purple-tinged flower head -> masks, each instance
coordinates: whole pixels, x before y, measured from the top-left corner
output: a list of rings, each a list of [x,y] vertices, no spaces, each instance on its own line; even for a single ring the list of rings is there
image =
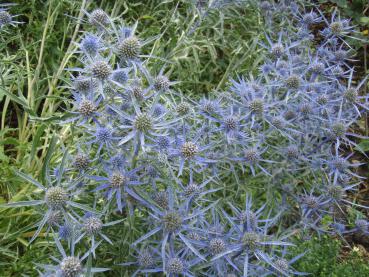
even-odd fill
[[[365,163],[351,163],[350,160],[354,153],[349,154],[347,157],[343,157],[343,156],[339,154],[339,144],[336,144],[335,154],[330,154],[327,159],[322,161],[327,165],[328,176],[333,177],[334,182],[340,181],[344,178],[346,178],[346,176],[355,177],[359,179],[363,178],[364,177],[360,176],[354,172],[352,170],[364,164]]]
[[[234,226],[232,235],[230,238],[232,242],[227,250],[213,257],[210,261],[215,261],[227,255],[231,255],[233,262],[243,268],[243,275],[247,277],[251,270],[255,269],[255,267],[260,266],[264,269],[271,267],[276,268],[274,261],[275,257],[272,252],[269,254],[265,251],[270,251],[271,247],[276,248],[287,246],[291,246],[292,244],[283,240],[276,239],[274,235],[269,232],[269,229],[274,220],[266,219],[264,225],[257,228],[251,228],[254,226],[246,224],[237,225],[230,216],[226,216],[227,220]]]
[[[101,59],[97,59],[92,62],[89,67],[91,76],[102,82],[102,81],[106,81],[111,75],[113,71],[111,66],[107,60]]]
[[[140,267],[146,269],[153,267],[155,265],[155,261],[152,254],[149,250],[145,249],[138,254],[137,261]]]
[[[107,164],[112,168],[115,169],[121,169],[125,167],[127,163],[127,160],[124,154],[122,153],[113,153],[115,154],[111,156]]]
[[[330,227],[331,231],[333,234],[337,234],[342,236],[345,233],[347,233],[347,229],[345,224],[341,222],[338,221],[336,222],[331,223],[329,227]]]
[[[150,84],[150,88],[158,93],[166,93],[170,90],[172,86],[178,83],[179,82],[174,81],[170,81],[169,77],[165,74],[164,73],[165,67],[162,67],[159,72],[155,77],[149,76],[148,80]]]
[[[326,60],[328,60],[332,57],[333,57],[332,51],[329,47],[325,46],[319,46],[319,48],[317,48],[316,53],[318,56]]]
[[[329,24],[329,33],[334,36],[341,36],[349,32],[352,28],[351,26],[350,28],[349,21],[347,20],[335,20]]]
[[[74,156],[73,160],[72,167],[78,171],[79,172],[83,172],[87,171],[90,167],[92,162],[88,155],[84,153],[81,151],[80,151]]]
[[[339,148],[340,145],[347,145],[354,146],[361,150],[360,146],[357,145],[350,137],[363,138],[367,138],[358,134],[353,133],[349,131],[352,124],[356,119],[351,116],[347,116],[344,114],[343,105],[341,104],[340,106],[336,106],[334,112],[327,114],[326,122],[320,127],[330,141],[336,145],[336,148]]]
[[[66,190],[60,186],[54,186],[49,188],[48,188],[45,193],[45,203],[53,210],[58,210],[64,207],[65,207],[70,196]]]
[[[201,237],[194,242],[194,244],[200,246],[205,256],[210,258],[220,254],[228,250],[230,246],[230,242],[229,241],[232,234],[232,230],[227,230],[226,226],[221,221],[221,217],[215,209],[211,209],[211,216],[208,220],[202,221],[199,230],[201,230]],[[238,270],[232,261],[232,258],[229,256],[225,256],[221,258],[211,262],[209,268],[203,273],[207,276],[219,276],[226,272],[230,271],[230,269],[234,270]]]
[[[166,271],[169,275],[170,276],[175,276],[179,274],[183,274],[186,268],[185,262],[181,259],[177,257],[173,257],[173,258],[168,259],[167,264]]]
[[[286,110],[283,114],[284,119],[288,121],[292,121],[298,117],[298,116],[295,110],[293,109],[290,109]]]
[[[272,45],[270,50],[270,54],[272,58],[272,59],[276,59],[280,58],[284,55],[285,49],[283,45],[284,44],[278,43]]]
[[[59,263],[56,265],[45,265],[39,264],[38,266],[42,268],[51,274],[46,276],[78,277],[87,274],[87,272],[91,273],[95,273],[102,272],[109,270],[109,268],[97,268],[89,266],[90,267],[84,266],[84,262],[91,253],[99,246],[100,242],[95,244],[95,247],[86,252],[84,255],[76,254],[76,243],[73,239],[70,244],[69,252],[64,249],[61,243],[59,238],[54,237],[56,245],[61,256],[61,258],[51,257],[53,261]]]
[[[164,75],[156,77],[154,82],[153,87],[156,91],[166,91],[168,90],[170,86],[170,82],[168,78]]]
[[[347,192],[354,191],[355,189],[359,184],[360,183],[357,183],[350,185],[343,186],[336,184],[333,183],[328,185],[325,189],[323,193],[325,193],[330,202],[333,206],[333,211],[338,209],[339,214],[340,213],[344,210],[344,206],[350,207],[355,206],[368,209],[368,207],[354,203],[347,198]]]
[[[143,102],[151,97],[150,90],[146,88],[145,90],[140,83],[137,81],[133,82],[128,88],[127,91],[131,98],[137,101],[138,102]]]
[[[129,195],[138,200],[140,200],[136,193],[134,189],[135,187],[144,184],[140,181],[141,177],[136,174],[142,169],[142,167],[138,167],[130,170],[126,168],[114,168],[107,167],[105,170],[107,176],[89,176],[93,180],[102,183],[102,184],[95,188],[94,191],[98,191],[105,190],[105,196],[109,202],[111,201],[115,201],[117,207],[120,212],[126,204],[126,199],[124,199],[125,193],[129,194]],[[112,199],[115,198],[115,200]]]
[[[93,157],[93,152],[90,147],[86,146],[84,142],[80,143],[77,143],[76,147],[76,151],[71,155],[68,155],[68,160],[66,163],[66,167],[65,172],[68,173],[73,173],[71,174],[77,173],[79,177],[85,174],[90,170],[91,170],[94,164],[94,162],[98,159]],[[79,189],[83,184],[82,179],[81,181],[77,186]]]
[[[57,170],[59,173],[53,177],[49,175],[49,171],[46,172],[47,187],[22,172],[16,171],[15,174],[27,182],[29,182],[41,190],[43,194],[42,198],[38,200],[23,201],[6,204],[10,207],[37,206],[41,206],[43,210],[42,220],[37,223],[37,229],[32,237],[31,242],[38,236],[45,225],[55,213],[61,212],[66,224],[69,218],[73,218],[74,210],[75,208],[87,211],[92,211],[94,210],[82,204],[78,203],[73,200],[74,197],[79,195],[80,191],[77,187],[81,180],[81,177],[78,177],[73,180],[67,179],[65,164],[68,159],[68,152],[65,150],[63,154],[63,159]]]
[[[11,25],[13,21],[13,17],[7,10],[0,7],[0,29],[1,29],[8,25]]]
[[[293,119],[285,118],[284,114],[285,108],[282,106],[278,107],[279,105],[272,110],[267,111],[268,113],[264,118],[265,122],[269,125],[267,130],[263,134],[264,137],[275,137],[277,132],[280,136],[290,140],[294,140],[293,137],[302,133],[300,131],[301,126],[296,126]],[[295,112],[297,117],[299,115]],[[292,107],[291,103],[289,106]]]
[[[112,81],[121,86],[122,85],[126,84],[129,79],[129,74],[130,70],[125,68],[119,68],[115,70],[114,71],[111,78],[112,80]]]
[[[177,194],[169,187],[167,191],[168,199],[168,208],[166,209],[158,208],[154,205],[147,203],[147,206],[151,209],[149,222],[154,222],[154,228],[136,241],[135,241],[133,245],[137,245],[137,244],[147,240],[151,237],[160,232],[160,242],[162,251],[161,255],[163,260],[163,269],[166,270],[166,248],[167,244],[171,245],[175,242],[181,243],[187,249],[199,258],[203,260],[205,259],[193,245],[187,237],[187,234],[197,231],[193,223],[204,215],[205,211],[215,206],[217,202],[202,209],[193,209],[184,201],[180,201]]]
[[[309,275],[308,273],[296,271],[293,267],[293,264],[300,259],[307,253],[305,252],[300,254],[294,257],[289,259],[287,256],[291,255],[290,254],[287,247],[284,247],[282,251],[280,256],[275,257],[271,260],[273,261],[273,265],[270,267],[268,272],[261,276],[265,277],[271,274],[274,274],[278,276],[302,276]],[[280,253],[275,253],[278,254]]]
[[[78,77],[74,77],[72,80],[73,85],[73,89],[80,93],[87,94],[94,94],[95,89],[98,87],[98,83],[96,79],[86,76],[79,75]]]
[[[169,195],[168,191],[157,191],[153,193],[151,197],[155,204],[159,207],[164,210],[168,210],[169,208]]]
[[[162,104],[156,103],[158,104],[154,104],[152,108],[152,113],[154,117],[159,117],[165,115],[165,114],[167,111],[167,110]]]
[[[328,61],[330,65],[339,65],[344,66],[347,68],[351,68],[351,67],[348,62],[354,62],[355,60],[351,58],[352,56],[351,49],[346,49],[345,45],[343,44],[342,44],[338,46],[334,45],[330,47],[326,47],[322,49],[322,47],[318,48],[318,53],[322,56]]]
[[[58,237],[62,240],[69,241],[73,240],[76,236],[77,235],[76,224],[72,222],[66,221],[64,224],[59,227],[58,233]]]
[[[285,147],[283,152],[285,157],[286,157],[286,160],[291,162],[295,162],[301,158],[302,158],[301,155],[299,147],[295,144],[290,144],[286,147]]]
[[[356,112],[357,116],[360,117],[364,111],[369,111],[369,103],[368,101],[369,97],[365,95],[361,96],[359,95],[359,91],[360,91],[367,81],[367,78],[364,78],[358,85],[354,87],[352,84],[353,78],[353,69],[351,69],[349,78],[348,79],[347,86],[339,85],[341,86],[339,86],[344,107],[345,108],[353,108]]]
[[[180,249],[180,250],[176,252],[174,251],[170,251],[173,252],[169,254],[168,257],[163,260],[163,271],[165,272],[166,276],[170,277],[181,276],[190,277],[194,276],[194,273],[190,271],[192,267],[200,263],[201,260],[198,258],[194,258],[182,250],[184,249]]]
[[[223,252],[227,249],[227,247],[226,243],[223,238],[219,237],[215,237],[210,239],[209,238],[208,248],[211,255],[217,255]]]
[[[266,62],[262,64],[259,68],[260,73],[262,73],[264,75],[268,75],[273,72],[274,68],[274,65],[268,62]]]
[[[137,21],[133,26],[129,27],[125,26],[121,26],[116,34],[117,40],[114,46],[114,51],[121,61],[126,64],[130,64],[134,66],[139,64],[139,62],[141,55],[141,48],[151,40],[141,41],[135,34],[137,27]]]
[[[302,78],[297,74],[291,74],[284,80],[284,84],[286,88],[286,89],[290,90],[294,90],[294,91],[298,90],[301,86],[302,82]]]
[[[199,137],[194,138],[196,139],[190,140],[185,140],[180,143],[170,151],[170,156],[174,157],[178,156],[180,160],[179,171],[178,175],[181,175],[186,162],[187,162],[191,165],[190,166],[194,164],[203,165],[211,161],[201,155],[205,154],[204,151],[210,146],[203,146],[199,144]]]
[[[95,27],[99,30],[103,30],[108,27],[111,23],[111,20],[109,16],[104,10],[100,9],[96,9],[91,12],[92,13],[87,13],[89,20],[89,23]]]
[[[102,221],[99,217],[89,214],[88,216],[85,216],[83,224],[83,229],[86,234],[91,235],[95,235],[99,233],[103,227],[103,225],[104,225]]]
[[[152,164],[148,163],[149,164],[145,165],[144,169],[145,175],[152,179],[158,178],[160,176],[160,172],[158,168]]]
[[[314,112],[313,114],[314,109],[310,102],[306,101],[304,101],[298,105],[297,110],[298,113],[302,119],[307,119],[313,116],[314,116]]]
[[[343,94],[344,100],[348,103],[352,103],[352,104],[356,103],[358,98],[358,94],[357,89],[353,88],[349,88],[345,90]],[[360,111],[357,112],[360,114]],[[366,106],[365,108],[367,108]]]
[[[96,255],[94,250],[96,247],[96,238],[100,238],[105,241],[112,245],[112,241],[103,233],[103,229],[107,229],[105,228],[119,223],[123,220],[119,220],[106,223],[102,222],[101,216],[91,213],[87,213],[82,217],[78,216],[79,222],[79,235],[75,242],[76,244],[84,238],[89,238],[91,244],[90,248],[92,253],[95,258]]]
[[[322,75],[324,74],[326,70],[326,66],[323,60],[322,60],[318,57],[310,57],[309,55],[309,64],[308,69],[311,74],[310,81],[311,82],[313,82],[317,77]]]
[[[220,104],[219,100],[211,100],[206,98],[202,98],[199,102],[198,107],[199,112],[204,115],[214,115],[219,114],[220,110],[221,112]]]
[[[8,11],[4,9],[0,9],[0,28],[4,28],[7,24],[8,25],[12,23],[12,16]]]
[[[87,33],[80,43],[80,47],[83,53],[88,56],[92,57],[96,56],[101,46],[100,38],[92,34]]]
[[[239,77],[238,81],[232,80],[232,85],[230,89],[231,94],[230,96],[235,103],[246,111],[241,113],[247,121],[251,121],[250,128],[251,128],[265,120],[266,113],[271,111],[280,103],[274,99],[268,88],[263,86],[260,79],[256,80],[246,81],[243,77]]]
[[[124,60],[134,60],[138,58],[141,50],[141,45],[140,41],[136,36],[132,35],[132,36],[122,39],[116,46],[116,52],[118,56],[119,57]]]
[[[132,276],[138,276],[138,274],[142,274],[146,276],[150,273],[156,273],[163,272],[162,266],[161,268],[160,265],[160,255],[159,251],[152,246],[147,246],[145,245],[139,248],[133,247],[134,252],[132,255],[135,261],[131,262],[127,262],[119,264],[119,265],[126,266],[132,266],[132,265],[137,267],[137,269],[133,274]]]
[[[302,11],[296,10],[296,12],[294,12],[294,16],[296,19],[300,27],[301,27],[308,30],[309,29],[313,26],[312,25],[319,23],[323,20],[321,16],[316,12],[314,10],[310,10],[310,12],[305,11],[307,10]]]
[[[211,189],[206,189],[206,187],[209,183],[213,181],[212,177],[204,180],[205,181],[199,182],[199,183],[193,180],[193,173],[194,172],[190,171],[188,183],[187,181],[185,185],[185,183],[178,179],[177,178],[177,182],[180,187],[179,193],[179,197],[181,198],[190,205],[194,203],[198,203],[202,200],[206,201],[208,200],[201,199],[207,194],[215,192],[219,190],[219,188]],[[198,205],[201,206],[200,204]]]
[[[286,128],[286,125],[289,123],[281,116],[273,116],[270,120],[271,126],[269,127],[272,127],[278,130],[282,130]]]
[[[328,72],[329,75],[330,73],[330,77],[334,79],[341,78],[349,78],[349,70],[344,71],[346,70],[341,66],[339,65],[334,65],[336,66],[332,66]]]
[[[327,200],[324,195],[319,195],[311,189],[310,193],[305,192],[301,195],[297,197],[297,200],[300,205],[301,211],[301,223],[304,228],[308,228],[317,229],[316,224],[320,222],[325,214],[327,213],[326,206],[329,202],[328,198]]]
[[[273,70],[275,69],[278,74],[282,76],[286,76],[287,77],[289,73],[289,63],[287,61],[283,60],[278,60],[273,68]]]
[[[98,147],[98,153],[104,148],[107,150],[111,150],[114,145],[121,139],[115,135],[115,129],[109,126],[105,126],[98,124],[97,123],[94,127],[90,127],[85,131],[91,135],[90,139],[87,143],[91,145],[92,144],[96,144]]]
[[[170,152],[171,147],[173,144],[173,140],[171,137],[167,136],[159,136],[157,137],[152,139],[152,143],[150,143],[150,145],[153,149],[154,150],[158,151],[161,153],[168,153],[169,150]]]
[[[241,141],[245,141],[248,137],[243,129],[246,124],[244,121],[244,117],[245,117],[242,113],[239,108],[234,108],[232,105],[231,107],[223,110],[220,110],[218,114],[210,114],[204,113],[204,116],[211,122],[216,126],[211,127],[211,132],[216,133],[221,133],[225,139],[227,144],[232,144],[236,140]]]
[[[278,38],[277,42],[273,42],[271,38],[267,35],[266,36],[267,41],[269,45],[261,44],[265,49],[267,49],[272,60],[277,60],[281,58],[287,53],[289,52],[289,50],[297,46],[299,44],[297,43],[284,44],[283,39],[283,34],[281,31],[278,36]]]
[[[231,138],[235,137],[239,138],[241,137],[245,137],[247,136],[239,131],[239,130],[242,126],[239,116],[234,115],[232,112],[228,116],[224,117],[224,119],[221,123],[221,127],[223,131],[226,135],[227,136],[227,140],[230,141]]]
[[[309,27],[313,24],[319,23],[322,19],[321,18],[316,12],[312,11],[311,11],[308,13],[303,14],[301,19],[301,23],[307,27]]]
[[[327,40],[332,38],[336,38],[348,45],[346,41],[344,39],[348,37],[353,38],[350,33],[355,33],[354,26],[350,26],[350,21],[346,19],[341,19],[340,15],[337,15],[337,10],[335,9],[331,16],[331,17],[329,21],[326,17],[322,16],[326,26],[321,32],[321,33]]]
[[[0,4],[0,31],[4,29],[8,26],[10,25],[13,26],[17,26],[15,25],[20,23],[22,23],[14,19],[19,15],[13,15],[8,11],[11,6],[15,5],[16,4],[8,3],[3,3],[5,4]]]
[[[212,147],[211,143],[205,144],[208,129],[207,126],[202,126],[202,128],[193,128],[193,126],[186,124],[181,124],[177,129],[173,129],[174,133],[174,143],[168,154],[171,159],[179,158],[179,162],[178,177],[182,174],[185,164],[188,163],[191,171],[194,167],[202,168],[210,163],[215,163],[216,161],[209,158],[207,155],[209,153],[208,149]]]
[[[255,231],[260,230],[262,224],[265,224],[265,220],[261,219],[261,217],[266,205],[264,205],[257,210],[255,211],[252,210],[252,199],[250,196],[246,196],[245,206],[244,209],[240,209],[231,203],[228,203],[233,213],[233,217],[230,216],[224,212],[223,213],[228,219],[229,220],[235,223],[248,229],[249,230],[253,230]]]
[[[238,162],[246,164],[250,169],[253,176],[257,175],[256,174],[256,169],[259,168],[264,174],[269,175],[271,174],[260,164],[263,163],[268,163],[266,164],[274,163],[274,161],[265,159],[261,156],[267,151],[267,147],[262,148],[261,145],[257,144],[254,146],[247,146],[239,153],[238,157],[231,157],[230,160],[236,162]]]
[[[187,116],[191,115],[192,109],[191,105],[187,102],[183,102],[185,101],[181,102],[177,105],[176,105],[175,109],[179,116]]]
[[[64,123],[75,122],[79,123],[77,125],[82,125],[86,124],[91,118],[94,122],[97,122],[101,114],[98,112],[98,108],[102,98],[100,97],[96,99],[92,93],[86,94],[76,93],[72,93],[74,98],[74,102],[75,110],[70,112],[71,116],[72,117],[62,122]]]
[[[312,34],[310,30],[305,27],[299,27],[296,34],[298,40],[303,41],[309,43],[309,42],[313,42],[315,38],[314,34]]]
[[[63,212],[60,210],[52,210],[48,216],[47,220],[47,224],[52,227],[60,226],[64,224],[65,222],[65,220]]]
[[[143,149],[146,148],[146,140],[155,141],[156,137],[165,136],[167,132],[175,122],[177,122],[181,118],[168,119],[169,114],[165,113],[157,116],[157,104],[159,99],[159,95],[156,95],[152,102],[147,101],[146,106],[143,108],[140,107],[137,102],[133,101],[133,114],[120,110],[115,107],[111,109],[115,110],[123,124],[118,127],[118,128],[126,133],[119,143],[119,145],[124,145],[130,141],[134,142],[136,151],[141,148]]]
[[[309,97],[314,103],[315,104],[318,106],[317,109],[323,116],[331,109],[332,101],[332,96],[328,93],[322,92],[324,93],[313,93],[315,94],[311,97]],[[316,106],[315,107],[316,109]]]
[[[88,57],[83,60],[84,64],[84,68],[75,68],[69,70],[76,71],[83,76],[75,80],[78,82],[74,82],[75,87],[82,92],[97,92],[105,98],[103,89],[106,84],[111,82],[111,76],[114,71],[113,70],[110,61],[111,55],[107,57],[103,57],[97,54],[92,58],[94,59]]]

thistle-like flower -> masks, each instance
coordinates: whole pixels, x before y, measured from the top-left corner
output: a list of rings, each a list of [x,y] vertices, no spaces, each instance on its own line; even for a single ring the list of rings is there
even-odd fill
[[[123,199],[126,193],[137,200],[141,199],[137,195],[134,189],[135,186],[138,186],[144,184],[140,181],[140,177],[136,174],[143,168],[141,167],[135,168],[131,170],[124,168],[116,168],[106,167],[105,169],[107,176],[90,176],[91,179],[98,182],[101,182],[102,184],[95,188],[94,191],[98,191],[105,190],[105,196],[110,203],[115,198],[116,205],[119,211],[122,211],[122,209],[126,204],[126,199]]]
[[[58,174],[55,180],[52,180],[49,175],[47,176],[48,184],[45,186],[27,175],[19,171],[15,171],[15,174],[25,181],[35,185],[43,194],[43,199],[26,201],[11,202],[6,205],[9,207],[18,207],[41,206],[45,210],[42,218],[36,225],[37,229],[30,241],[31,242],[36,239],[42,230],[46,223],[53,224],[55,223],[55,217],[58,213],[58,217],[62,216],[66,220],[73,218],[74,209],[80,209],[89,212],[97,212],[90,208],[73,200],[74,196],[78,195],[79,191],[77,190],[77,186],[81,179],[81,177],[76,178],[75,180],[67,181],[63,179],[65,162],[67,159],[68,154],[65,150],[63,160],[58,169]]]
[[[105,268],[87,267],[83,265],[87,257],[99,246],[100,242],[96,244],[94,248],[91,249],[81,256],[76,253],[76,242],[72,240],[70,247],[70,252],[68,253],[63,247],[61,243],[57,237],[54,237],[55,243],[61,256],[61,258],[52,257],[53,260],[59,264],[55,265],[51,265],[35,264],[46,271],[51,275],[46,275],[49,276],[77,277],[85,275],[87,272],[96,273],[104,272],[109,270],[109,268]]]

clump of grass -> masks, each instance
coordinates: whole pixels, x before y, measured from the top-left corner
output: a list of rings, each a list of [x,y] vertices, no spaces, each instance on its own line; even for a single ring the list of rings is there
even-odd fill
[[[308,272],[313,276],[321,277],[326,276],[338,277],[353,276],[365,276],[369,274],[368,257],[368,252],[361,245],[352,247],[354,248],[349,248],[340,240],[325,236],[321,238],[315,237],[310,240],[298,242],[298,249],[306,252],[303,259],[296,262],[295,267],[304,272]]]

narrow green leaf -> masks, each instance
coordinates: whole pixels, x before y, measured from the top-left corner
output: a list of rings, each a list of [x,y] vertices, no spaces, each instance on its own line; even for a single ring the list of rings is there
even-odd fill
[[[43,125],[39,126],[35,135],[33,138],[33,141],[31,150],[30,154],[29,161],[30,162],[35,159],[35,156],[37,148],[41,146],[40,143],[40,139],[43,134],[46,127],[48,127],[44,124],[41,124]]]
[[[44,162],[41,173],[41,177],[43,181],[46,181],[46,177],[47,171],[49,167],[48,166],[51,159],[51,157],[54,151],[57,141],[57,137],[55,136],[54,135],[51,139],[44,161]]]

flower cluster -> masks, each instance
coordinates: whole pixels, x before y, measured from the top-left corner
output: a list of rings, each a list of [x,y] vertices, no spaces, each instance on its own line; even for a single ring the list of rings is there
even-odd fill
[[[0,31],[6,30],[7,26],[12,25],[10,26],[14,26],[17,24],[22,23],[15,20],[17,16],[18,15],[13,15],[9,12],[9,8],[15,4],[9,3],[2,3],[4,4],[0,4]]]
[[[46,225],[47,230],[59,234],[55,241],[62,257],[53,259],[59,264],[51,266],[39,265],[47,276],[80,276],[87,271],[82,262],[90,255],[96,257],[100,245],[114,242],[105,234],[107,229],[123,220],[106,220],[127,210],[127,216],[132,217],[137,213],[145,215],[145,223],[140,226],[142,235],[131,244],[133,262],[122,261],[121,266],[132,267],[133,276],[160,273],[170,276],[281,276],[304,275],[293,268],[293,263],[303,256],[291,257],[289,249],[294,245],[288,240],[292,232],[280,229],[284,213],[296,213],[295,221],[285,223],[292,229],[299,228],[309,232],[341,233],[356,232],[368,234],[369,222],[359,218],[351,229],[346,230],[346,213],[348,207],[366,208],[350,198],[352,191],[359,186],[361,178],[355,171],[362,164],[351,160],[350,148],[359,148],[356,138],[361,137],[352,130],[353,125],[369,107],[366,96],[361,96],[360,92],[365,83],[354,80],[354,69],[350,65],[350,48],[347,38],[352,36],[354,30],[349,21],[342,19],[335,13],[328,19],[319,9],[303,10],[296,4],[289,6],[285,0],[276,4],[261,0],[260,9],[267,19],[277,6],[278,14],[291,29],[269,34],[261,45],[264,49],[263,63],[257,76],[240,76],[229,81],[229,87],[222,93],[214,92],[210,98],[188,99],[174,89],[177,82],[171,81],[164,66],[156,72],[151,69],[149,61],[157,59],[147,50],[156,38],[145,39],[136,34],[137,25],[127,26],[100,9],[86,13],[88,27],[78,43],[77,52],[81,67],[69,68],[72,77],[68,87],[71,95],[67,104],[68,118],[60,124],[73,124],[78,142],[76,147],[64,151],[59,166],[47,175],[43,184],[20,172],[18,176],[35,185],[43,194],[41,200],[10,203],[9,206],[42,206],[41,219],[32,241],[38,236]],[[260,188],[267,192],[266,203],[256,210],[250,196],[243,196],[244,209],[227,200],[225,178],[232,174],[241,189],[253,193],[239,181],[248,178],[262,179]],[[89,249],[81,258],[75,252],[81,241],[88,241]],[[67,255],[62,245],[63,240],[68,242],[71,254]],[[90,272],[103,272],[107,268],[91,268]],[[326,225],[326,216],[331,218],[330,225]],[[275,211],[275,205],[283,208]],[[319,33],[317,28],[323,26]]]

